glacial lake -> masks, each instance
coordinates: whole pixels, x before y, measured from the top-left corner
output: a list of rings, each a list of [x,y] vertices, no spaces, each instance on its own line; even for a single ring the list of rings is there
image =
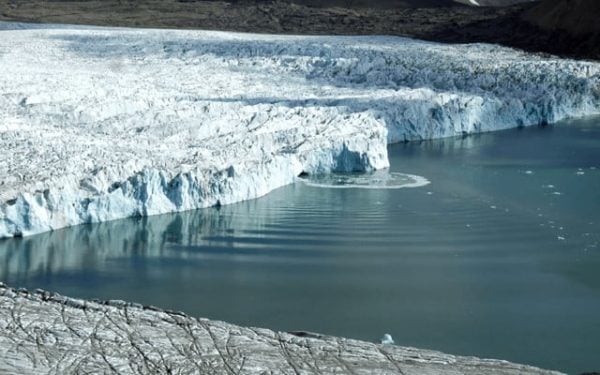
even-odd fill
[[[46,289],[81,298],[122,299],[186,312],[191,315],[286,331],[303,330],[375,341],[388,332],[399,345],[434,349],[450,353],[503,359],[574,373],[600,370],[600,118],[563,122],[559,125],[510,130],[461,138],[390,145],[391,171],[425,176],[431,183],[424,187],[395,189],[345,189],[317,187],[301,182],[276,190],[266,197],[234,205],[191,212],[81,226],[26,238],[0,241],[0,279],[12,286]]]

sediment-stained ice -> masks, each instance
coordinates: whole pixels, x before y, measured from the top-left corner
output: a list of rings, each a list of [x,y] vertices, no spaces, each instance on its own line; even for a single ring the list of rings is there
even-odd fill
[[[5,24],[0,25],[0,238],[32,234],[76,224],[193,209],[258,197],[295,180],[299,174],[371,171],[388,167],[386,144],[390,142],[436,138],[551,122],[600,112],[600,64],[538,56],[492,45],[444,45],[396,37],[342,37],[261,35],[218,32],[105,28],[80,26]]]

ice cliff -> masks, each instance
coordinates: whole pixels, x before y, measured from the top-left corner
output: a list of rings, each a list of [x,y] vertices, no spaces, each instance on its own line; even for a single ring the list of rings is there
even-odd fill
[[[130,29],[11,24],[0,25],[0,237],[27,235],[83,223],[186,210],[255,198],[292,181],[301,173],[325,173],[333,171],[367,171],[388,167],[386,143],[451,136],[558,121],[564,118],[600,113],[600,64],[543,57],[491,45],[444,45],[394,37],[327,37],[256,35],[216,32]]]

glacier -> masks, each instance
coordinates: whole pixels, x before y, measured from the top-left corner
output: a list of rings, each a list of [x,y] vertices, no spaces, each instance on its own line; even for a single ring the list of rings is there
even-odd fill
[[[0,23],[0,238],[29,235],[73,225],[195,209],[255,198],[296,180],[299,175],[373,171],[388,168],[387,143],[448,137],[507,128],[552,123],[566,118],[600,114],[600,64],[532,54],[494,45],[447,45],[389,36],[285,36],[187,30],[167,30]]]

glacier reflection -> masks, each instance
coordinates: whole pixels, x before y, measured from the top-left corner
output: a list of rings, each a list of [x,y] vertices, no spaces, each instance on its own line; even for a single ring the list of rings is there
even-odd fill
[[[210,244],[210,241],[204,241],[202,236],[208,236],[212,233],[221,233],[231,226],[233,216],[220,214],[218,209],[213,208],[202,210],[149,217],[128,219],[64,229],[29,237],[8,239],[0,242],[0,279],[7,279],[10,274],[12,279],[27,278],[39,273],[58,273],[68,270],[76,270],[89,267],[109,259],[130,258],[133,254],[148,257],[178,257],[183,258],[199,255],[183,251],[172,251],[171,245],[186,245],[204,243]],[[244,224],[238,221],[237,228]]]

